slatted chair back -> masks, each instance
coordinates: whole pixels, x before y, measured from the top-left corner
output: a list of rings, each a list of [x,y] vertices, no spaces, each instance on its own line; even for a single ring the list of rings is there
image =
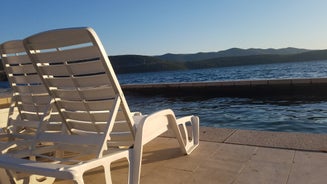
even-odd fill
[[[108,57],[96,33],[90,28],[73,28],[69,29],[54,30],[41,33],[29,37],[24,40],[25,47],[44,83],[47,87],[49,93],[55,99],[55,103],[71,135],[65,149],[74,148],[74,145],[85,145],[86,150],[91,153],[95,153],[100,158],[104,151],[108,149],[108,145],[115,147],[129,147],[133,145],[134,139],[134,123],[126,101]],[[58,142],[62,142],[62,140],[47,134],[40,135],[40,139],[58,140]]]
[[[26,139],[34,137],[37,129],[42,122],[50,122],[50,117],[54,127],[55,126],[60,129],[60,117],[54,110],[52,113],[52,103],[51,98],[42,82],[25,50],[22,40],[15,40],[6,42],[0,45],[0,51],[4,69],[12,90],[11,104],[9,109],[8,124],[7,129],[10,130],[11,135],[16,138]],[[51,116],[51,112],[53,116]]]

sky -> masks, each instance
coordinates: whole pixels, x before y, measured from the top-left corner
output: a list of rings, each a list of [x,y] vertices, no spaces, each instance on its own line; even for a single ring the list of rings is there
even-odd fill
[[[183,53],[214,52],[236,47],[245,49],[250,48],[278,48],[293,47],[311,49],[327,49],[327,0],[322,0],[8,0],[2,1],[0,10],[1,18],[0,43],[11,40],[24,38],[37,33],[53,29],[72,27],[91,27],[96,31],[109,55],[135,54],[142,55],[161,55],[167,53]]]

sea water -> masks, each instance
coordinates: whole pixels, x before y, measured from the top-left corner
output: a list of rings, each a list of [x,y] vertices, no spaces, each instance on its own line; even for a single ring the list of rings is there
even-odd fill
[[[201,126],[258,130],[293,132],[322,133],[327,133],[327,98],[320,96],[310,97],[292,96],[274,97],[248,98],[210,97],[203,96],[173,97],[158,94],[154,96],[134,95],[130,95],[126,96],[128,102],[131,110],[146,113],[150,113],[165,108],[172,108],[177,116],[181,116],[193,114],[200,117]],[[148,73],[122,74],[118,76],[120,83],[124,84],[147,83],[186,82],[205,81],[240,80],[301,78],[320,78],[327,77],[327,61],[312,61],[310,62],[301,62],[243,66],[205,69],[185,71],[175,71]]]
[[[169,108],[174,110],[176,116],[181,116],[193,114],[199,116],[201,126],[258,130],[293,132],[322,133],[327,133],[327,97],[321,96],[308,97],[294,96],[247,98],[213,97],[199,96],[175,97],[167,96],[159,94],[154,96],[136,95],[128,95],[126,97],[131,111],[139,111],[145,114],[149,114],[158,110]],[[327,61],[312,61],[310,62],[301,62],[243,66],[194,70],[145,73],[123,74],[118,75],[119,83],[124,84],[147,83],[182,82],[234,80],[259,79],[307,78],[318,78],[327,77]],[[0,91],[8,92],[8,87],[3,87]]]

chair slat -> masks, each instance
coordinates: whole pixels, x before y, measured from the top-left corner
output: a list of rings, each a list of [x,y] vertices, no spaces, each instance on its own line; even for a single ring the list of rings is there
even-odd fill
[[[24,96],[24,97],[19,99],[20,102],[30,104],[36,104],[34,103],[43,104],[47,104],[48,102],[48,105],[50,101],[50,97],[48,96],[42,95],[44,96],[38,96],[37,98],[30,96]]]
[[[13,76],[9,78],[12,78],[13,82],[18,85],[29,84],[38,84],[42,82],[38,75],[34,74],[30,75],[23,76]]]
[[[81,112],[64,111],[63,114],[69,119],[80,121],[91,122],[104,122],[108,121],[109,115],[109,111],[95,112],[87,113],[89,112],[85,112],[79,111]]]
[[[67,31],[64,29],[60,30],[56,30],[55,32],[50,31],[48,32],[44,32],[44,33],[40,35],[40,34],[34,36],[30,36],[26,42],[24,43],[32,50],[40,50],[53,48],[57,48],[74,45],[82,44],[91,42],[89,35],[85,34],[85,30],[81,30],[77,29],[73,31]]]
[[[41,63],[63,63],[68,62],[85,60],[97,58],[94,56],[99,56],[99,53],[95,47],[91,46],[87,47],[85,47],[74,49],[59,51],[48,52],[38,53],[38,62]]]
[[[43,112],[45,108],[46,109],[47,108],[49,104],[37,105],[37,106],[33,104],[20,104],[18,105],[19,107],[22,111],[33,112]]]
[[[44,114],[42,113],[39,114],[35,113],[26,112],[22,111],[21,113],[21,117],[25,120],[32,121],[42,121],[41,117],[42,118]],[[37,128],[36,126],[35,128]]]
[[[28,55],[27,54],[23,55],[13,56],[5,57],[7,61],[7,63],[14,64],[26,64],[31,63],[31,62]]]
[[[100,75],[96,75],[79,77],[74,77],[74,80],[76,80],[76,83],[74,83],[72,78],[63,77],[61,78],[50,78],[46,79],[51,87],[54,86],[60,88],[70,88],[73,86],[80,87],[94,87],[106,85],[110,84],[109,81],[108,77],[105,76],[107,75],[101,74]],[[77,82],[77,86],[76,85]]]
[[[73,121],[69,121],[71,124],[72,129],[74,129],[80,131],[97,133],[101,133],[105,131],[106,126],[106,122],[98,122],[95,124],[94,124],[87,122]]]
[[[110,141],[132,141],[133,139],[133,137],[130,131],[126,131],[128,132],[112,132],[110,135],[111,138]]]
[[[7,72],[9,72],[9,74],[21,74],[36,73],[36,72],[33,65],[31,63],[29,64],[23,65],[9,66],[5,67],[7,68]]]
[[[13,122],[16,126],[27,127],[34,128],[38,128],[40,121],[34,120],[35,121],[29,120],[30,121],[16,120],[12,120],[12,124]]]
[[[60,133],[40,133],[38,139],[41,141],[45,141],[45,142],[49,141],[52,142],[68,144],[75,145],[98,145],[99,141],[101,141],[102,136],[101,136],[94,134],[95,135],[90,134],[81,136],[79,135],[69,135]]]
[[[63,89],[53,90],[53,91],[56,95],[58,97],[64,100],[68,100],[72,101],[83,100],[89,101],[94,100],[98,100],[111,99],[115,97],[115,93],[112,88],[113,87],[103,87],[99,88],[90,88],[84,89],[82,88],[78,90],[79,91],[73,89],[69,90],[61,90]]]
[[[71,63],[69,64],[65,64],[47,65],[43,65],[39,67],[43,70],[43,74],[51,75],[56,76],[61,76],[80,75],[84,75],[104,72],[104,69],[102,63],[100,62],[101,61],[97,59],[95,60],[87,61]],[[91,65],[92,67],[89,66]]]
[[[47,93],[47,91],[43,84],[39,84],[41,85],[30,85],[26,86],[28,85],[22,86],[13,86],[13,91],[15,91],[21,93],[29,93],[38,94]]]
[[[130,131],[128,124],[128,122],[126,121],[116,121],[113,127],[113,130],[111,131],[116,132],[125,132]]]
[[[106,110],[110,108],[113,104],[113,100],[107,100],[89,101],[75,101],[59,100],[58,103],[62,107],[67,110],[71,111],[75,110],[76,111],[87,111],[86,106],[88,107],[90,111],[97,111]]]

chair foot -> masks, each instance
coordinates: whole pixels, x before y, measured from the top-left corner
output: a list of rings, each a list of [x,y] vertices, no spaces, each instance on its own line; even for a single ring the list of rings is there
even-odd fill
[[[54,183],[55,179],[56,178],[43,176],[37,175],[29,175],[31,176],[26,176],[26,177],[17,179],[14,177],[13,177],[11,182],[15,183],[16,184],[50,184]]]

